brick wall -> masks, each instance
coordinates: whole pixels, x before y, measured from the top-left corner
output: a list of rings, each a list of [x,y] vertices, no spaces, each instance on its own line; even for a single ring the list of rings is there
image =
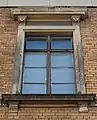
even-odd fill
[[[17,39],[17,35],[18,23],[11,18],[10,17],[10,9],[4,8],[6,9],[0,8],[0,93],[11,93],[12,87],[12,75],[14,64],[13,66],[15,53]],[[89,8],[88,17],[85,21],[82,21],[80,25],[81,27],[81,33],[83,50],[84,62],[84,66],[85,80],[87,93],[96,93],[97,95],[97,8]],[[88,113],[79,113],[78,108],[74,107],[70,108],[65,107],[61,108],[56,108],[52,107],[48,108],[19,108],[19,111],[14,113],[15,112],[9,112],[9,108],[7,107],[0,107],[0,120],[83,120],[97,120],[97,108],[95,107],[90,107]]]
[[[0,11],[0,93],[11,93],[12,83],[12,77],[13,67],[14,57],[16,45],[17,35],[17,27],[18,27],[16,22],[12,19],[10,17],[10,11],[9,9],[5,9],[1,8]]]
[[[78,108],[68,108],[64,107],[66,108],[20,108],[18,112],[19,113],[9,113],[8,109],[6,108],[4,108],[0,109],[0,120],[97,120],[97,108],[89,108],[89,112],[87,113],[80,113],[78,112]]]
[[[85,21],[81,22],[81,30],[82,44],[83,48],[84,64],[84,68],[85,80],[87,93],[93,93],[97,94],[97,8],[91,8],[93,9],[89,9],[88,16],[88,17]]]

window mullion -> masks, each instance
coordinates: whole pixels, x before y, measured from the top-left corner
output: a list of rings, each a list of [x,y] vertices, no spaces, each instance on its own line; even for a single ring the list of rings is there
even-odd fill
[[[51,61],[50,48],[50,36],[48,36],[47,45],[47,76],[46,89],[47,94],[51,94]]]

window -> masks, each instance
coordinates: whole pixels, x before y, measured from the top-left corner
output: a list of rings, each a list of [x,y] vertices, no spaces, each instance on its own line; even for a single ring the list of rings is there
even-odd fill
[[[83,55],[80,31],[80,21],[85,19],[87,16],[87,9],[81,9],[63,8],[57,9],[59,8],[53,8],[40,9],[39,7],[39,11],[32,9],[21,9],[19,13],[16,8],[12,12],[13,16],[16,21],[17,19],[19,23],[18,30],[18,35],[17,46],[15,55],[14,66],[13,78],[12,87],[12,93],[14,94],[18,93],[19,94],[23,93],[28,94],[56,94],[70,94],[76,93],[79,94],[85,94],[86,92],[84,77],[84,71],[83,58],[82,53]],[[25,52],[24,49],[24,45],[25,47]],[[26,41],[25,39],[26,36]]]
[[[72,37],[66,37],[61,35],[57,36],[58,35],[43,36],[39,35],[41,36],[35,35],[37,36],[26,36],[24,54],[24,62],[22,88],[22,93],[25,94],[72,94],[76,93],[75,85],[74,72],[74,65],[73,52],[74,52],[73,48],[73,44]]]

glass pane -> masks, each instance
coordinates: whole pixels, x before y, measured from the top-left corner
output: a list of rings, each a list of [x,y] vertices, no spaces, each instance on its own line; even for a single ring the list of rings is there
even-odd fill
[[[75,82],[74,79],[74,70],[72,69],[67,69],[69,68],[65,69],[52,69],[51,72],[51,77],[52,83],[74,83]]]
[[[73,54],[61,54],[57,53],[59,54],[52,54],[51,57],[51,66],[54,67],[73,67]]]
[[[46,92],[46,85],[36,84],[24,84],[23,87],[22,93],[25,94],[45,94]]]
[[[72,49],[72,44],[71,39],[67,38],[62,37],[64,38],[59,37],[61,38],[59,38],[55,37],[57,38],[52,38],[51,45],[51,49]]]
[[[45,67],[46,65],[46,54],[36,54],[32,53],[29,53],[25,54],[25,67]]]
[[[46,69],[35,69],[29,68],[25,68],[24,73],[24,82],[30,83],[28,82],[34,83],[32,82],[37,83],[45,83],[46,81]]]
[[[26,49],[46,49],[47,47],[47,45],[45,41],[26,41]]]
[[[76,92],[75,88],[75,84],[52,84],[51,89],[52,87],[52,94],[75,94],[75,90]]]

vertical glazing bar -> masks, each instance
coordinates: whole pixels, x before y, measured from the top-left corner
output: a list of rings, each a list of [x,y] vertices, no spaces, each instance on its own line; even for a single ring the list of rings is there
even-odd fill
[[[47,85],[46,93],[49,94],[51,93],[51,63],[50,50],[50,36],[48,36],[47,45],[47,83],[46,81]]]

